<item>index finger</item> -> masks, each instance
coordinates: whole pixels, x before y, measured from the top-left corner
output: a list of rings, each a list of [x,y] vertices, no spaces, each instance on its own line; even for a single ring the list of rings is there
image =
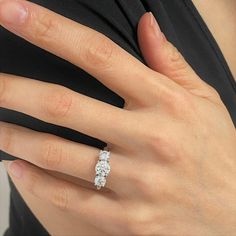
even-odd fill
[[[153,84],[150,80],[152,70],[124,50],[107,37],[100,33],[90,28],[64,17],[45,8],[30,2],[21,0],[2,0],[0,3],[0,23],[7,29],[30,42],[78,66],[96,78],[123,98],[138,98],[146,99],[147,96],[142,94],[151,94],[149,90],[152,90]]]

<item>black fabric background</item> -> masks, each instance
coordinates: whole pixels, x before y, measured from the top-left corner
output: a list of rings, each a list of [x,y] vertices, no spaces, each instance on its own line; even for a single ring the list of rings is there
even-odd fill
[[[46,7],[65,16],[99,31],[106,35],[138,59],[144,62],[138,46],[136,32],[138,22],[141,16],[147,11],[152,11],[159,23],[162,30],[170,41],[178,48],[202,79],[217,89],[228,109],[235,124],[236,124],[236,87],[232,75],[222,54],[218,46],[190,0],[81,0],[32,0],[36,3]],[[123,107],[124,100],[104,86],[84,71],[72,65],[64,60],[53,55],[0,28],[0,49],[1,53],[0,62],[0,71],[39,80],[63,85],[78,92],[119,107]],[[46,123],[21,113],[1,108],[0,111],[0,120],[13,123],[43,132],[47,132],[78,142],[101,148],[105,146],[104,142],[69,129]],[[11,202],[10,227],[6,234],[8,236],[43,236],[48,234],[29,210],[12,183],[11,184]],[[5,153],[0,151],[0,159],[12,159],[13,157]]]

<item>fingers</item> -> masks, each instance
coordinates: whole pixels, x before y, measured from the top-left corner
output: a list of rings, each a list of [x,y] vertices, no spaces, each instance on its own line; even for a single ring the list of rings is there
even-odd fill
[[[61,180],[51,176],[41,169],[23,161],[18,160],[8,164],[8,172],[14,183],[21,187],[30,193],[34,196],[52,205],[60,210],[65,212],[65,214],[69,214],[76,215],[77,219],[82,218],[86,221],[96,226],[101,226],[98,228],[106,230],[108,226],[107,227],[107,222],[109,222],[108,216],[111,216],[120,211],[118,204],[113,200],[115,197],[112,192],[99,192],[99,193],[95,190],[85,188],[73,184],[63,180]]]
[[[0,22],[4,27],[23,38],[32,43],[62,58],[63,58],[80,67],[95,77],[112,90],[127,100],[134,98],[142,98],[144,103],[147,94],[151,94],[150,91],[155,90],[152,86],[151,81],[149,77],[153,77],[152,71],[109,39],[100,33],[92,29],[77,23],[51,11],[27,1],[17,0],[10,1],[4,0],[0,4]],[[16,6],[20,6],[20,10],[16,12]]]
[[[19,111],[47,122],[70,128],[93,137],[100,139],[106,142],[116,143],[117,145],[124,144],[126,139],[125,134],[129,134],[127,127],[130,123],[128,111],[80,94],[73,91],[62,86],[16,76],[12,76],[4,74],[0,74],[0,106],[6,108]]]
[[[140,47],[147,63],[152,69],[157,71],[167,76],[186,89],[191,92],[195,94],[204,96],[209,95],[209,85],[202,81],[199,77],[187,62],[175,46],[167,40],[165,36],[161,31],[159,26],[154,16],[150,13],[144,14],[139,23],[138,30],[138,35]]]

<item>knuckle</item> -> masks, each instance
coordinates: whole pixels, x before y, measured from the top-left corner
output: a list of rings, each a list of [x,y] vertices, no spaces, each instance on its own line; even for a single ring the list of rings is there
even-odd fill
[[[170,64],[172,68],[171,72],[173,77],[178,76],[178,77],[187,75],[186,74],[186,73],[188,66],[187,62],[185,60],[182,55],[176,47],[174,46],[169,42],[167,42],[168,44],[169,54],[168,52]]]
[[[130,184],[131,182],[137,191],[141,194],[147,199],[149,199],[149,201],[155,200],[156,196],[156,190],[157,175],[153,172],[151,168],[146,168],[150,171],[143,171],[141,169],[138,173],[134,172],[130,175],[129,180]],[[142,173],[141,175],[139,174]]]
[[[52,170],[57,169],[61,166],[62,159],[63,157],[63,153],[62,149],[63,145],[61,145],[54,139],[50,138],[45,141],[44,142],[42,146],[42,152],[40,157],[39,158],[41,161],[42,167]]]
[[[99,35],[101,34],[99,32],[98,35],[95,41],[95,37],[94,37],[87,42],[87,47],[83,50],[84,54],[83,56],[85,60],[86,61],[90,62],[90,64],[100,69],[104,70],[109,68],[111,64],[110,62],[112,58],[115,53],[115,48],[113,42],[107,38],[103,35]]]
[[[175,106],[176,104],[178,111],[179,109],[181,113],[182,112],[181,109],[185,109],[184,108],[188,110],[188,111],[192,108],[194,104],[193,105],[191,94],[187,94],[189,93],[182,91],[184,92],[179,92],[174,94],[174,100],[172,101]]]
[[[53,205],[60,210],[64,211],[68,211],[69,209],[69,200],[68,198],[69,194],[69,190],[67,186],[63,183],[58,185],[52,193],[51,199],[50,201],[52,204]]]
[[[70,94],[71,93],[65,90],[67,89],[61,88],[60,85],[58,89],[55,88],[44,96],[42,100],[42,109],[47,118],[55,120],[61,119],[67,116],[71,109],[72,104],[73,100],[73,96]]]
[[[126,230],[128,233],[128,235],[138,236],[141,235],[152,235],[155,230],[156,233],[155,226],[157,223],[156,219],[155,221],[155,216],[151,214],[151,210],[143,207],[139,207],[139,208],[131,211],[131,213],[132,215],[127,218],[129,219],[125,219],[125,223],[124,223]]]
[[[147,147],[150,151],[154,159],[157,159],[161,161],[174,163],[175,162],[179,162],[181,158],[180,153],[182,152],[178,150],[178,148],[177,143],[174,137],[167,134],[169,133],[166,129],[163,133],[161,130],[158,134],[153,134],[149,135],[146,139]],[[152,181],[153,178],[149,178],[150,180],[148,181]]]
[[[59,26],[59,22],[57,20],[45,13],[46,14],[41,14],[36,16],[31,20],[34,21],[34,27],[31,28],[31,37],[38,41],[38,40],[42,43],[51,41],[55,36],[55,30],[58,30]]]
[[[186,91],[182,90],[181,92],[179,91],[172,91],[171,95],[167,98],[165,100],[167,107],[166,105],[166,110],[167,110],[172,114],[183,116],[187,114],[190,114],[191,110],[192,112],[195,107],[195,104],[191,94]]]

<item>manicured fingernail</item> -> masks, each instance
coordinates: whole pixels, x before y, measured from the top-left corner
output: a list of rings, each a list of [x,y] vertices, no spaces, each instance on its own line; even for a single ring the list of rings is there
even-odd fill
[[[157,38],[162,38],[161,32],[162,33],[160,28],[153,14],[151,13],[153,12],[149,12],[150,25],[153,30],[153,31]]]
[[[20,25],[25,22],[26,19],[28,14],[27,10],[20,2],[13,0],[15,1],[10,0],[12,1],[6,1],[0,2],[0,23],[7,24],[16,25]]]
[[[22,166],[14,161],[12,163],[11,161],[8,165],[8,170],[10,173],[11,174],[15,177],[19,179],[20,178],[22,177],[23,173],[23,171]]]

